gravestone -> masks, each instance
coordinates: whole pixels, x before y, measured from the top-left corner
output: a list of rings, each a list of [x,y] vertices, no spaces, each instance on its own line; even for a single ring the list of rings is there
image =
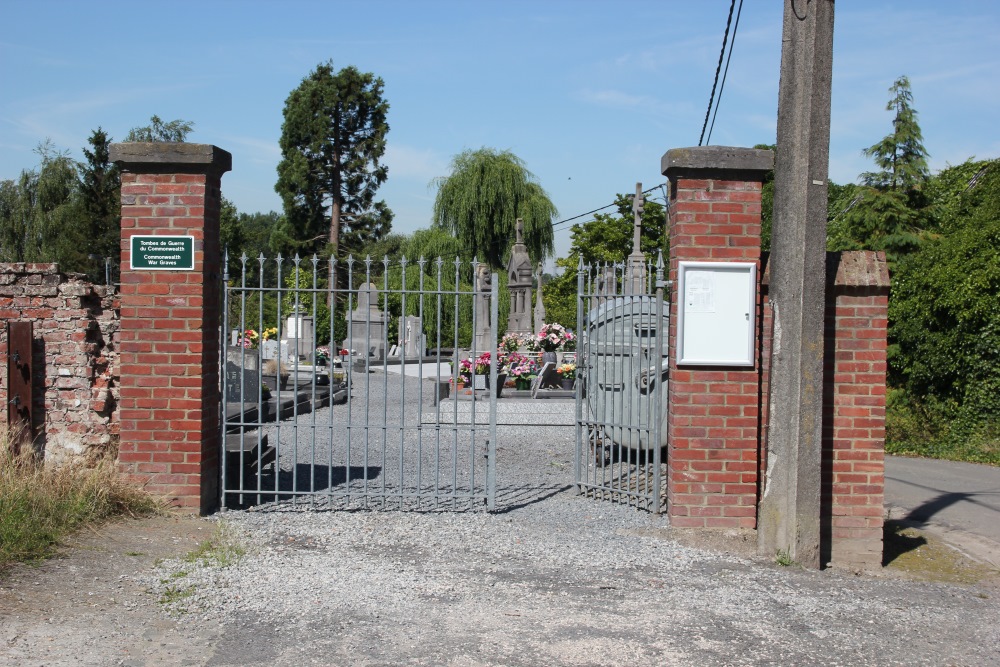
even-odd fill
[[[289,316],[286,321],[286,338],[291,355],[297,354],[300,356],[311,357],[313,352],[314,338],[313,317],[302,314],[301,310]]]
[[[357,294],[357,308],[347,314],[349,335],[347,342],[347,347],[357,350],[364,350],[364,354],[378,359],[383,359],[385,355],[386,316],[378,308],[378,289],[374,284],[368,283],[358,288]]]
[[[403,354],[407,357],[418,357],[423,356],[425,349],[425,337],[422,330],[422,319],[417,316],[406,316],[403,321],[403,339],[404,343],[403,350]]]
[[[275,360],[279,359],[280,347],[279,341],[271,339],[273,340],[265,340],[260,343],[260,356],[262,361]]]
[[[546,314],[542,296],[542,289],[543,267],[541,261],[538,264],[537,276],[536,303],[534,310],[534,332],[536,336],[545,324]]]
[[[226,402],[231,403],[257,402],[260,396],[260,357],[257,349],[247,349],[237,346],[227,346],[226,373]]]
[[[641,183],[636,183],[636,190],[633,200],[633,213],[634,219],[633,223],[634,231],[632,252],[629,256],[627,263],[627,273],[623,282],[623,294],[641,295],[647,293],[646,259],[640,248],[641,240],[641,214],[644,208],[644,200]]]
[[[476,269],[475,302],[475,350],[477,355],[485,351],[489,351],[493,346],[492,340],[491,317],[492,274],[487,264],[479,264]]]
[[[509,312],[507,334],[528,335],[532,334],[531,308],[532,268],[530,258],[523,240],[523,221],[519,218],[516,223],[516,237],[507,266],[508,278],[508,288],[510,295],[510,308]]]

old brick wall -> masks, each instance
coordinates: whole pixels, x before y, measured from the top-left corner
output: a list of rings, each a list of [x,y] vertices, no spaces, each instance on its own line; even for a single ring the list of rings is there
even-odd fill
[[[872,251],[827,252],[827,263],[824,344],[824,373],[821,490],[821,564],[848,569],[877,569],[881,566],[884,507],[884,439],[885,435],[888,303],[890,279],[884,253]],[[765,319],[760,329],[762,357],[761,395],[762,413],[761,462],[761,483],[766,484],[767,431],[770,355],[773,339],[770,310],[767,306],[770,266],[765,262],[762,286]]]
[[[62,275],[55,264],[18,264],[0,264],[0,319],[5,321],[0,330],[0,399],[7,401],[7,370],[8,360],[7,321],[29,321],[33,323],[33,405],[35,443],[44,450],[46,460],[56,461],[92,459],[116,444],[119,428],[117,409],[118,399],[118,349],[119,321],[116,295],[111,288],[93,285],[74,274]]]

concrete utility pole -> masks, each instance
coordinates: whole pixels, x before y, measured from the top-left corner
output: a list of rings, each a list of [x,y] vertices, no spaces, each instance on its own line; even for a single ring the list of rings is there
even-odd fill
[[[770,297],[774,320],[766,484],[760,504],[758,527],[758,552],[769,558],[782,551],[805,567],[820,568],[820,518],[826,230],[834,9],[834,0],[785,0],[778,114],[774,209],[770,269]]]

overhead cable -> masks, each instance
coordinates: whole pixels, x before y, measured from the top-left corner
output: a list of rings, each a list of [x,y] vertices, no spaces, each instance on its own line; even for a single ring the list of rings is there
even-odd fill
[[[715,110],[712,116],[711,126],[709,128],[706,143],[710,143],[711,137],[715,122],[719,106],[721,102],[730,62],[736,39],[740,17],[742,8],[743,0],[741,0],[737,12],[736,20],[733,26],[733,32],[725,67],[719,89],[719,94],[715,104]]]
[[[580,218],[603,210],[617,205],[616,203],[612,203],[575,216],[561,220],[552,224],[553,228]],[[659,184],[643,191],[643,195],[655,189],[660,188],[661,184]]]
[[[716,71],[709,102],[698,146],[702,146],[714,102],[716,87],[718,83],[723,61],[726,51],[730,26],[735,8],[736,0],[732,0],[725,29],[719,60]]]

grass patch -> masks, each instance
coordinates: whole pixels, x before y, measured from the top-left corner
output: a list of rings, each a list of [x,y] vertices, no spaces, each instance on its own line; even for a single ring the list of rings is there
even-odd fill
[[[9,433],[0,432],[0,570],[16,562],[29,562],[50,557],[65,537],[85,526],[97,524],[117,516],[138,516],[152,514],[160,509],[159,503],[135,484],[119,474],[116,464],[116,452],[109,452],[101,459],[87,466],[56,465],[46,464],[33,452],[12,453]]]
[[[1000,574],[997,570],[986,565],[967,558],[943,542],[914,527],[909,527],[897,521],[886,521],[884,528],[884,550],[883,565],[890,571],[902,573],[912,578],[928,581],[952,584],[976,584],[986,581],[997,581]],[[984,593],[978,597],[987,597]]]
[[[227,567],[236,563],[245,555],[246,549],[242,544],[236,531],[226,522],[220,520],[212,537],[204,541],[184,557],[185,561],[191,563],[199,562],[204,566]]]
[[[775,562],[778,566],[787,567],[794,565],[795,563],[788,551],[784,550],[779,550],[776,553]]]

